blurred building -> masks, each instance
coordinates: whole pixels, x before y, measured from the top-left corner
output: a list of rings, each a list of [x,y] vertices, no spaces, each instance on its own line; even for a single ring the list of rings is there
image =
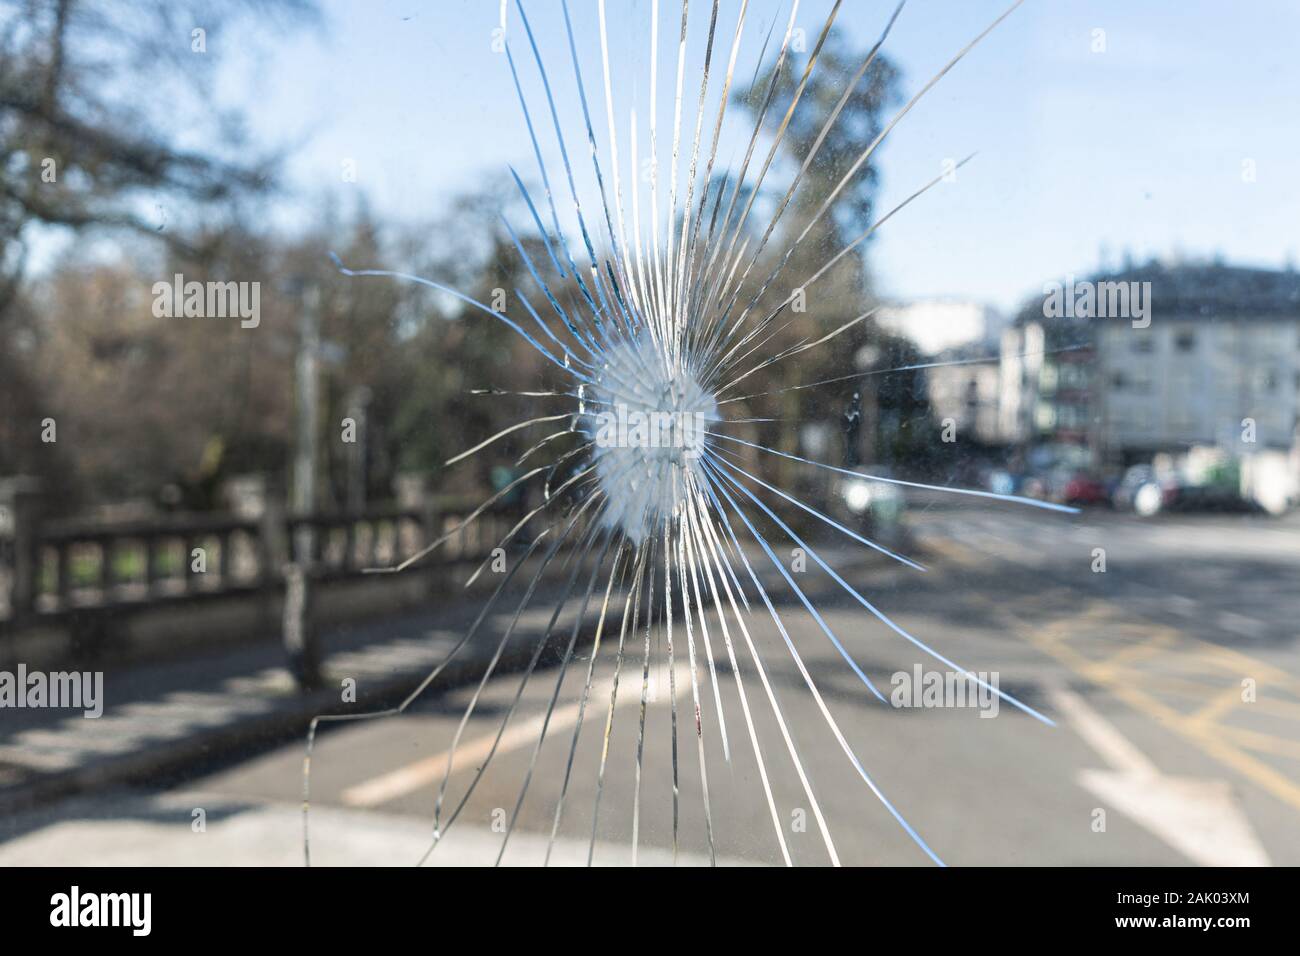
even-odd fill
[[[1290,448],[1296,441],[1300,391],[1300,273],[1235,267],[1219,264],[1167,266],[1152,264],[1124,275],[1129,281],[1151,282],[1152,318],[1149,328],[1137,329],[1124,321],[1095,322],[1100,366],[1104,373],[1098,410],[1100,450],[1108,460],[1148,459],[1152,453],[1210,444],[1241,454],[1257,450]]]
[[[998,419],[1002,440],[1015,445],[1060,445],[1086,449],[1093,464],[1121,464],[1147,460],[1161,452],[1181,452],[1195,446],[1216,446],[1237,455],[1295,448],[1300,420],[1300,275],[1296,271],[1241,268],[1217,263],[1153,263],[1070,283],[1068,288],[1145,286],[1148,312],[1140,316],[1060,315],[1049,292],[1028,302],[1003,334]]]
[[[1067,457],[1094,456],[1096,449],[1097,372],[1094,347],[1087,337],[1089,331],[1076,323],[1054,324],[1027,309],[1002,333],[998,417],[998,430],[1001,441],[1012,446],[1050,445],[1073,451]]]
[[[895,304],[882,308],[875,317],[880,329],[908,340],[925,359],[942,364],[924,370],[926,395],[934,421],[952,420],[959,435],[984,444],[997,444],[1000,440],[999,417],[999,336],[1006,323],[1002,315],[989,306],[968,300],[935,298]]]
[[[996,350],[1000,333],[1005,323],[1003,316],[989,306],[966,300],[934,298],[882,307],[874,317],[879,328],[910,340],[925,356],[936,356],[943,352],[983,346]]]
[[[1000,444],[1002,440],[1000,425],[1001,379],[998,361],[989,361],[990,351],[986,346],[969,346],[965,348],[947,350],[934,357],[936,362],[949,363],[925,370],[928,398],[933,418],[940,423],[951,418],[958,434],[986,445]]]

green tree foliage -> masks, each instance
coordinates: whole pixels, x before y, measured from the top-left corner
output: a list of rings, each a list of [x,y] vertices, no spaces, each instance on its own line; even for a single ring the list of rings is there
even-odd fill
[[[860,244],[804,291],[801,303],[782,305],[794,292],[872,225],[880,176],[875,152],[845,182],[845,177],[888,122],[890,110],[899,100],[899,71],[885,55],[853,47],[837,29],[831,29],[821,47],[788,55],[778,70],[776,56],[748,87],[735,91],[732,102],[742,106],[768,137],[761,145],[761,157],[779,131],[806,73],[807,80],[792,118],[780,139],[778,161],[783,161],[785,175],[769,174],[747,227],[755,246],[785,198],[789,181],[812,158],[751,274],[761,282],[776,277],[751,314],[750,323],[774,315],[766,353],[776,352],[822,336],[869,310],[875,302],[866,256],[869,241]],[[747,379],[741,394],[768,392],[746,404],[753,416],[777,419],[756,427],[761,442],[794,454],[800,453],[800,426],[820,422],[835,430],[855,391],[861,391],[865,422],[863,454],[867,460],[894,457],[897,442],[871,439],[882,421],[925,412],[914,400],[914,383],[887,376],[867,376],[809,389],[802,385],[876,367],[881,360],[905,352],[905,343],[891,340],[868,320],[829,343]],[[781,460],[756,461],[789,483],[806,476],[806,471]],[[830,127],[826,126],[843,98],[843,104]],[[776,254],[795,245],[788,259]],[[853,80],[866,62],[870,63],[855,84]]]

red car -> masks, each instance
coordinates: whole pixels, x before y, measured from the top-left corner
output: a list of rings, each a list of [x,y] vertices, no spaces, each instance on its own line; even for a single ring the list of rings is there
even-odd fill
[[[1061,495],[1062,502],[1069,505],[1093,505],[1108,502],[1108,497],[1106,489],[1102,482],[1096,478],[1083,472],[1074,474],[1064,485]]]

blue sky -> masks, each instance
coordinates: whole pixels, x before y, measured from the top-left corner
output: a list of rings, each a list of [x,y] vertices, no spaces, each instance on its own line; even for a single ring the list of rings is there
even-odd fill
[[[1300,57],[1300,5],[1289,0],[1029,0],[921,101],[881,148],[884,209],[938,173],[945,158],[979,154],[961,173],[887,224],[871,250],[871,264],[882,292],[899,297],[962,295],[1010,308],[1046,281],[1095,268],[1104,255],[1223,256],[1228,262],[1280,266],[1300,255]],[[451,194],[477,186],[510,163],[534,178],[536,169],[505,59],[490,48],[499,16],[498,0],[325,0],[325,27],[287,36],[224,36],[221,100],[248,105],[250,129],[261,143],[296,145],[287,173],[295,193],[280,203],[279,216],[287,225],[311,219],[325,195],[362,189],[379,216],[418,221],[435,216]],[[1003,0],[912,0],[901,17],[886,49],[903,71],[907,97],[1004,8]],[[621,150],[627,155],[627,111],[634,103],[646,117],[650,0],[610,0],[610,38]],[[526,6],[553,80],[571,152],[586,160],[563,23],[556,1],[534,0]],[[595,0],[571,0],[576,40],[603,154],[607,155]],[[660,13],[660,147],[667,143],[679,7],[664,0]],[[874,41],[894,3],[847,0],[839,22],[859,47]],[[754,0],[738,72],[749,70],[772,17],[788,18],[789,4]],[[540,121],[544,105],[513,8],[506,29]],[[814,37],[829,3],[803,2],[796,22]],[[729,38],[738,3],[726,0],[720,32]],[[356,161],[357,184],[341,181],[345,159]],[[728,159],[739,127],[730,126],[720,156]],[[544,150],[552,170],[559,160],[548,136]],[[1105,52],[1093,52],[1097,30],[1104,30]]]

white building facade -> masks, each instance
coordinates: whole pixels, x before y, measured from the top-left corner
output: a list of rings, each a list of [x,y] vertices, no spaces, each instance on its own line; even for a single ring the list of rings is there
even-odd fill
[[[1300,277],[1295,272],[1239,269],[1216,264],[1152,270],[1151,323],[1144,329],[1114,318],[1092,322],[1098,351],[1097,383],[1099,447],[1107,459],[1130,458],[1146,453],[1212,445],[1238,455],[1269,449],[1282,450],[1295,446],[1300,415]]]

